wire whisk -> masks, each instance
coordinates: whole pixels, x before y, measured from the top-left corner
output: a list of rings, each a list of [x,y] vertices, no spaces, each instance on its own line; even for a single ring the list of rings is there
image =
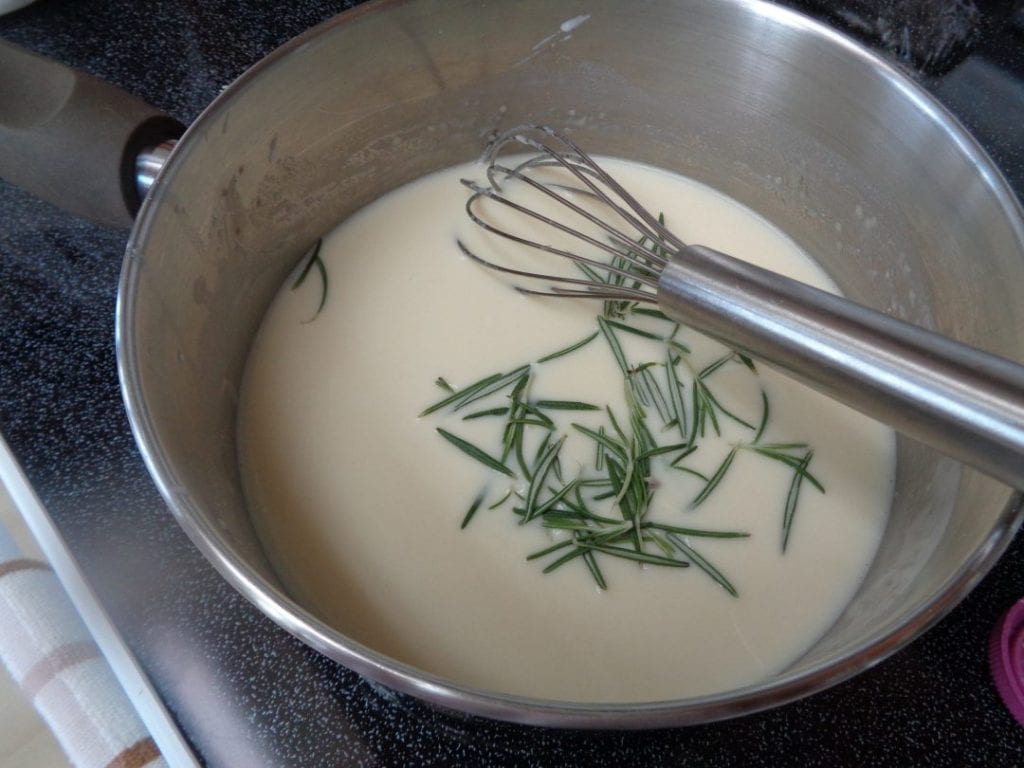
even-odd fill
[[[466,203],[467,214],[474,223],[494,235],[575,262],[586,276],[582,278],[545,274],[516,269],[482,258],[458,240],[458,247],[470,258],[496,271],[549,283],[548,289],[516,286],[523,293],[569,297],[641,301],[656,304],[658,279],[672,255],[686,246],[568,137],[547,126],[531,126],[503,133],[489,145],[484,157],[488,187],[467,179],[461,182],[473,192]],[[483,199],[490,200],[590,247],[595,254],[603,253],[608,257],[605,261],[519,235],[478,214],[476,208]],[[519,182],[560,204],[604,235],[603,239],[528,208],[505,193],[508,182]],[[515,147],[532,149],[537,153],[511,166],[502,164],[502,152]],[[600,202],[608,215],[602,217],[572,199],[581,195]],[[556,180],[544,180],[541,174],[549,170],[561,171]]]
[[[471,192],[465,207],[470,220],[491,235],[575,263],[579,276],[531,271],[483,257],[458,241],[462,253],[489,269],[544,285],[540,287],[516,286],[523,294],[655,303],[665,315],[767,364],[828,395],[1014,487],[1024,490],[1024,366],[703,246],[684,243],[571,139],[551,127],[534,125],[504,131],[489,145],[483,158],[487,184],[462,180]],[[557,203],[565,218],[552,218],[507,194],[514,185],[526,185],[530,192]],[[480,210],[485,203],[517,214],[518,225],[502,224]],[[536,230],[550,233],[551,240],[532,233]]]

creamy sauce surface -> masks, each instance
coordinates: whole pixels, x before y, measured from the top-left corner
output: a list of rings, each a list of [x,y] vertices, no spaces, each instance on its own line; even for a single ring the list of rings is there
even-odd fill
[[[292,594],[329,624],[371,648],[457,684],[524,696],[580,702],[661,701],[724,691],[767,679],[800,657],[832,624],[858,587],[877,546],[891,501],[895,445],[892,432],[761,366],[756,378],[741,364],[728,364],[713,375],[714,393],[745,421],[759,423],[762,387],[772,403],[764,442],[806,442],[815,450],[811,469],[827,493],[803,485],[786,554],[781,553],[782,508],[794,473],[781,464],[741,449],[721,485],[696,510],[688,507],[704,483],[692,473],[661,471],[650,516],[673,525],[751,533],[743,539],[686,538],[738,591],[734,598],[702,570],[650,567],[605,556],[599,562],[609,588],[601,591],[579,559],[547,574],[524,557],[559,540],[538,524],[521,525],[508,507],[485,509],[508,486],[523,493],[525,485],[482,467],[439,436],[440,426],[500,455],[500,432],[489,419],[462,420],[464,413],[417,416],[445,394],[433,382],[440,375],[458,389],[486,375],[527,364],[594,333],[600,302],[525,297],[454,249],[456,236],[484,255],[509,257],[514,249],[488,239],[466,220],[459,178],[478,174],[470,165],[434,174],[385,196],[327,235],[321,253],[330,280],[326,306],[313,321],[321,286],[312,272],[296,291],[289,280],[267,313],[249,359],[239,411],[240,462],[255,524],[269,556]],[[645,166],[607,159],[609,170],[683,239],[726,252],[832,291],[827,276],[777,229],[739,205],[694,182]],[[531,398],[610,404],[623,416],[623,376],[601,337],[569,356],[535,367]],[[571,413],[557,423],[567,437],[561,462],[567,475],[593,463],[595,447],[569,424],[599,425],[604,414]],[[752,439],[750,430],[723,418],[721,437],[708,435],[686,465],[711,476],[735,442]],[[684,328],[678,334],[697,370],[723,355],[724,347]],[[630,360],[664,359],[655,342],[619,333]],[[465,531],[458,525],[482,487],[490,494]]]

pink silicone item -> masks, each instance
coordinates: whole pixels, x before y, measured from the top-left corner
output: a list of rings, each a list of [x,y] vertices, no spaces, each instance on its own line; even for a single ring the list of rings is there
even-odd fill
[[[1021,599],[1007,612],[995,627],[990,643],[990,665],[996,687],[1007,708],[1019,723],[1024,727],[1024,599]]]

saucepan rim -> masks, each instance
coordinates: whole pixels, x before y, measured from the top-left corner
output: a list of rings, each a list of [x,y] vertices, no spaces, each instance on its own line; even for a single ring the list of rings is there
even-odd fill
[[[761,683],[708,696],[636,704],[553,702],[514,696],[456,685],[383,655],[341,634],[310,613],[263,576],[239,554],[194,502],[169,459],[148,408],[140,374],[139,343],[134,322],[140,265],[156,219],[172,192],[176,174],[204,133],[224,119],[236,99],[268,72],[310,44],[342,26],[358,22],[362,17],[415,0],[372,0],[319,25],[289,41],[247,70],[204,110],[182,138],[153,187],[138,216],[128,244],[119,289],[116,313],[116,346],[119,375],[129,421],[146,466],[174,516],[206,558],[242,594],[271,619],[315,649],[372,680],[447,708],[507,721],[546,726],[631,729],[684,725],[730,718],[777,706],[833,686],[879,663],[933,626],[967,595],[999,559],[1024,519],[1024,496],[1013,492],[988,536],[963,566],[950,576],[934,598],[894,625],[880,628],[857,647],[794,674],[784,673]],[[724,0],[747,11],[823,38],[862,60],[936,121],[971,160],[1005,211],[1024,253],[1024,213],[1008,183],[980,146],[950,112],[898,69],[839,32],[790,9],[757,0]]]

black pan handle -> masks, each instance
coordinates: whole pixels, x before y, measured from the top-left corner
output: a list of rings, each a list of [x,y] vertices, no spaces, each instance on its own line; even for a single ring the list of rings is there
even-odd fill
[[[179,136],[185,129],[179,122],[115,86],[0,40],[0,177],[70,212],[105,225],[129,228],[143,198],[136,180],[136,163],[140,154]]]

